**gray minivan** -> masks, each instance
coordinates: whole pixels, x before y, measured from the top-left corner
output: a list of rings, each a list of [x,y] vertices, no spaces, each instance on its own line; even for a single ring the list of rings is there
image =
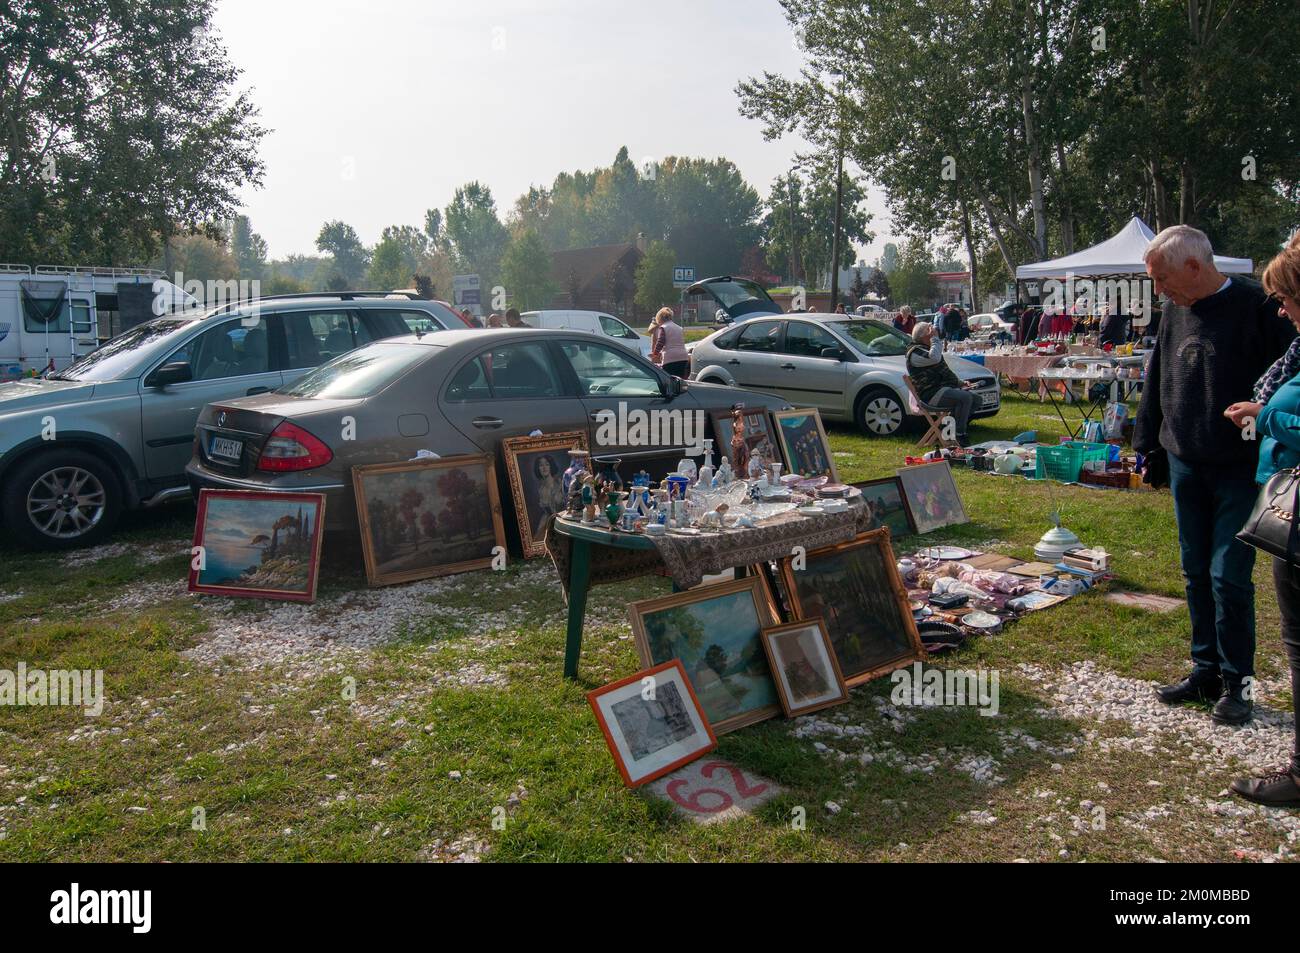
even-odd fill
[[[123,509],[146,507],[190,494],[184,468],[191,458],[198,415],[207,403],[277,390],[323,362],[372,341],[409,334],[412,327],[447,329],[446,320],[430,301],[359,293],[324,293],[265,298],[203,312],[163,316],[129,329],[65,369],[45,377],[0,383],[0,518],[11,536],[30,548],[59,549],[92,544],[108,534]]]

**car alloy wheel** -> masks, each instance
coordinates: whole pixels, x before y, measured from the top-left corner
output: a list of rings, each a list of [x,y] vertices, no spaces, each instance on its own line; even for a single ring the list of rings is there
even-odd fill
[[[47,471],[36,479],[29,489],[26,500],[28,516],[33,526],[44,535],[57,539],[76,539],[92,531],[104,516],[107,500],[107,494],[104,486],[95,474],[76,466],[61,466]]]
[[[861,418],[863,428],[873,434],[879,436],[891,436],[901,428],[904,416],[902,408],[895,398],[882,394],[868,396],[862,409]]]

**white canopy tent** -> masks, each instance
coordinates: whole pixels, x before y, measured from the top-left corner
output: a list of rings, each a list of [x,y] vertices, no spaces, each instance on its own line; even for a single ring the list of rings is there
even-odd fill
[[[1110,238],[1085,250],[1056,259],[1019,266],[1016,270],[1016,280],[1064,279],[1068,276],[1085,277],[1138,274],[1145,275],[1146,271],[1143,255],[1154,234],[1148,226],[1137,217],[1133,217],[1120,231]],[[1253,270],[1252,260],[1214,255],[1215,265],[1221,273],[1251,274]]]

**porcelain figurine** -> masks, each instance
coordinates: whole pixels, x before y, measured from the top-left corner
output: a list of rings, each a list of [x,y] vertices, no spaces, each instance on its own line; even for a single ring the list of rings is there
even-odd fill
[[[590,455],[588,451],[574,448],[568,452],[571,458],[570,466],[564,471],[562,479],[562,486],[564,494],[568,497],[575,482],[581,487],[581,474],[589,472],[589,459]]]
[[[732,470],[730,460],[724,456],[721,461],[716,474],[716,481],[719,486],[724,487],[730,485],[734,479],[734,474]]]
[[[736,474],[744,474],[748,473],[749,453],[745,435],[745,429],[744,416],[740,409],[735,409],[733,413],[733,435],[731,441],[731,463]]]
[[[713,461],[713,439],[703,439],[704,448],[703,461],[699,469],[697,485],[705,489],[713,487],[714,470]]]

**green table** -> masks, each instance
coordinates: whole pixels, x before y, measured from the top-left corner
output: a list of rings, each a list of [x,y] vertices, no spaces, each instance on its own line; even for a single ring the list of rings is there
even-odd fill
[[[592,547],[597,546],[636,551],[657,550],[653,540],[643,534],[613,531],[604,526],[590,525],[560,517],[553,521],[554,532],[570,539],[567,634],[563,674],[567,678],[576,679],[583,634],[587,597],[590,585]],[[746,575],[747,567],[735,567],[737,576]],[[675,582],[672,591],[681,591]]]

